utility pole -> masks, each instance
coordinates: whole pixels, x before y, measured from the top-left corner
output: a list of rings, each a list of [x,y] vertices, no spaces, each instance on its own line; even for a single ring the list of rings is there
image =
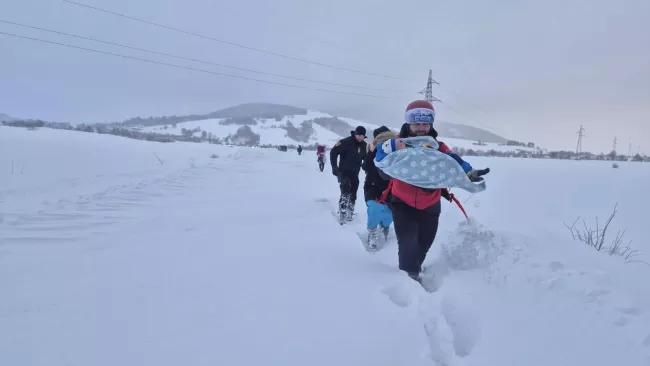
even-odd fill
[[[617,137],[615,137],[613,141],[613,150],[612,150],[616,155],[617,143]]]
[[[632,157],[632,141],[630,141],[628,152],[628,157]]]
[[[426,100],[430,102],[430,103],[437,102],[441,102],[441,100],[433,96],[433,91],[432,93],[433,85],[433,84],[440,85],[432,76],[432,71],[430,68],[427,82],[427,86],[419,93],[424,95]]]
[[[586,137],[585,132],[585,128],[584,130],[583,125],[581,125],[579,131],[577,132],[578,136],[578,138],[576,148],[576,154],[578,154],[582,153],[582,144],[583,138],[585,138]]]

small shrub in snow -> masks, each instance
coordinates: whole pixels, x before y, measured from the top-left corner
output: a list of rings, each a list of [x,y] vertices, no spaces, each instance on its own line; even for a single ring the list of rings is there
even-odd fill
[[[217,154],[212,154],[210,157],[210,158],[215,159],[219,157]]]
[[[157,159],[159,163],[161,166],[164,165],[164,160],[162,160],[155,152],[154,155]]]
[[[578,240],[592,247],[598,251],[606,252],[610,255],[615,255],[622,256],[628,263],[633,261],[632,259],[640,255],[638,251],[631,248],[631,239],[627,244],[623,244],[623,238],[626,230],[616,232],[616,235],[609,246],[606,246],[606,239],[608,230],[611,223],[617,212],[617,202],[612,213],[601,228],[596,216],[596,224],[595,228],[587,224],[583,219],[583,228],[575,227],[580,217],[578,217],[571,226],[564,224],[570,231],[574,240]]]

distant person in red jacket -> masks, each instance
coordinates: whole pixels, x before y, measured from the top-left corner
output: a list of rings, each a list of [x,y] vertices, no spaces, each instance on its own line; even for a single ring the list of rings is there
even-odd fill
[[[323,145],[318,145],[317,148],[317,159],[319,167],[319,170],[322,172],[324,170],[325,162],[325,146]]]

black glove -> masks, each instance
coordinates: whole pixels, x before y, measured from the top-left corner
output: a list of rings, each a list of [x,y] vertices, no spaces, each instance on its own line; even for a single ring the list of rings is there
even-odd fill
[[[490,172],[490,168],[484,168],[486,169],[478,170],[473,170],[468,173],[468,175],[469,179],[473,182],[481,182],[485,179],[481,177]]]
[[[443,189],[441,192],[441,196],[450,202],[452,202],[452,200],[453,194],[450,193],[448,189]]]
[[[339,171],[338,167],[333,166],[332,169],[332,174],[337,177],[339,176]]]

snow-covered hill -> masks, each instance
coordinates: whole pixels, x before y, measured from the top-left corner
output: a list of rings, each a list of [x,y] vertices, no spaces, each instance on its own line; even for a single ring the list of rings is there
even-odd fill
[[[487,191],[473,195],[455,191],[474,221],[469,226],[456,206],[444,202],[440,231],[425,265],[428,279],[438,289],[429,294],[397,269],[395,234],[379,252],[369,256],[358,237],[365,231],[365,204],[359,200],[355,222],[341,228],[331,215],[340,190],[328,169],[321,174],[313,157],[267,149],[188,143],[155,143],[105,135],[46,129],[0,128],[0,365],[94,365],[180,365],[441,366],[560,366],[647,366],[650,362],[650,267],[599,252],[573,239],[562,223],[570,223],[579,215],[593,225],[596,217],[606,217],[617,201],[619,213],[610,226],[611,239],[620,228],[642,254],[649,255],[646,193],[650,166],[624,162],[616,171],[606,162],[515,159],[471,158],[476,166],[491,166]]]
[[[7,122],[15,120],[16,119],[12,117],[2,113],[0,113],[0,122]]]
[[[238,136],[238,131],[249,128],[252,133],[259,135],[259,144],[284,145],[310,145],[316,143],[330,145],[339,140],[341,136],[315,123],[311,122],[320,118],[332,118],[332,116],[316,111],[309,111],[304,115],[293,115],[285,116],[281,119],[263,118],[232,119],[228,118],[210,119],[179,123],[174,127],[170,125],[146,127],[142,131],[176,135],[181,135],[183,129],[190,130],[201,129],[193,134],[198,137],[205,131],[212,134],[215,138],[224,139],[234,142],[241,140],[245,143],[248,135]],[[302,127],[306,121],[309,127]],[[293,139],[291,133],[297,131]],[[296,128],[291,130],[290,125]],[[229,120],[233,122],[228,124]]]
[[[366,127],[368,136],[372,137],[372,131],[380,126],[345,117],[337,117],[318,111],[306,110],[305,114],[288,115],[281,118],[254,118],[250,117],[206,119],[184,122],[173,125],[167,125],[146,127],[140,126],[141,131],[181,136],[183,130],[195,131],[193,135],[199,137],[204,131],[219,139],[234,143],[241,143],[256,142],[259,135],[259,145],[311,145],[316,143],[330,146],[340,139],[347,136],[351,130],[360,125]],[[536,152],[536,149],[517,146],[508,146],[495,143],[484,143],[484,145],[475,145],[475,141],[450,137],[441,136],[441,139],[454,148],[472,149],[476,151],[485,151],[494,150],[500,152],[514,152],[519,151]]]

